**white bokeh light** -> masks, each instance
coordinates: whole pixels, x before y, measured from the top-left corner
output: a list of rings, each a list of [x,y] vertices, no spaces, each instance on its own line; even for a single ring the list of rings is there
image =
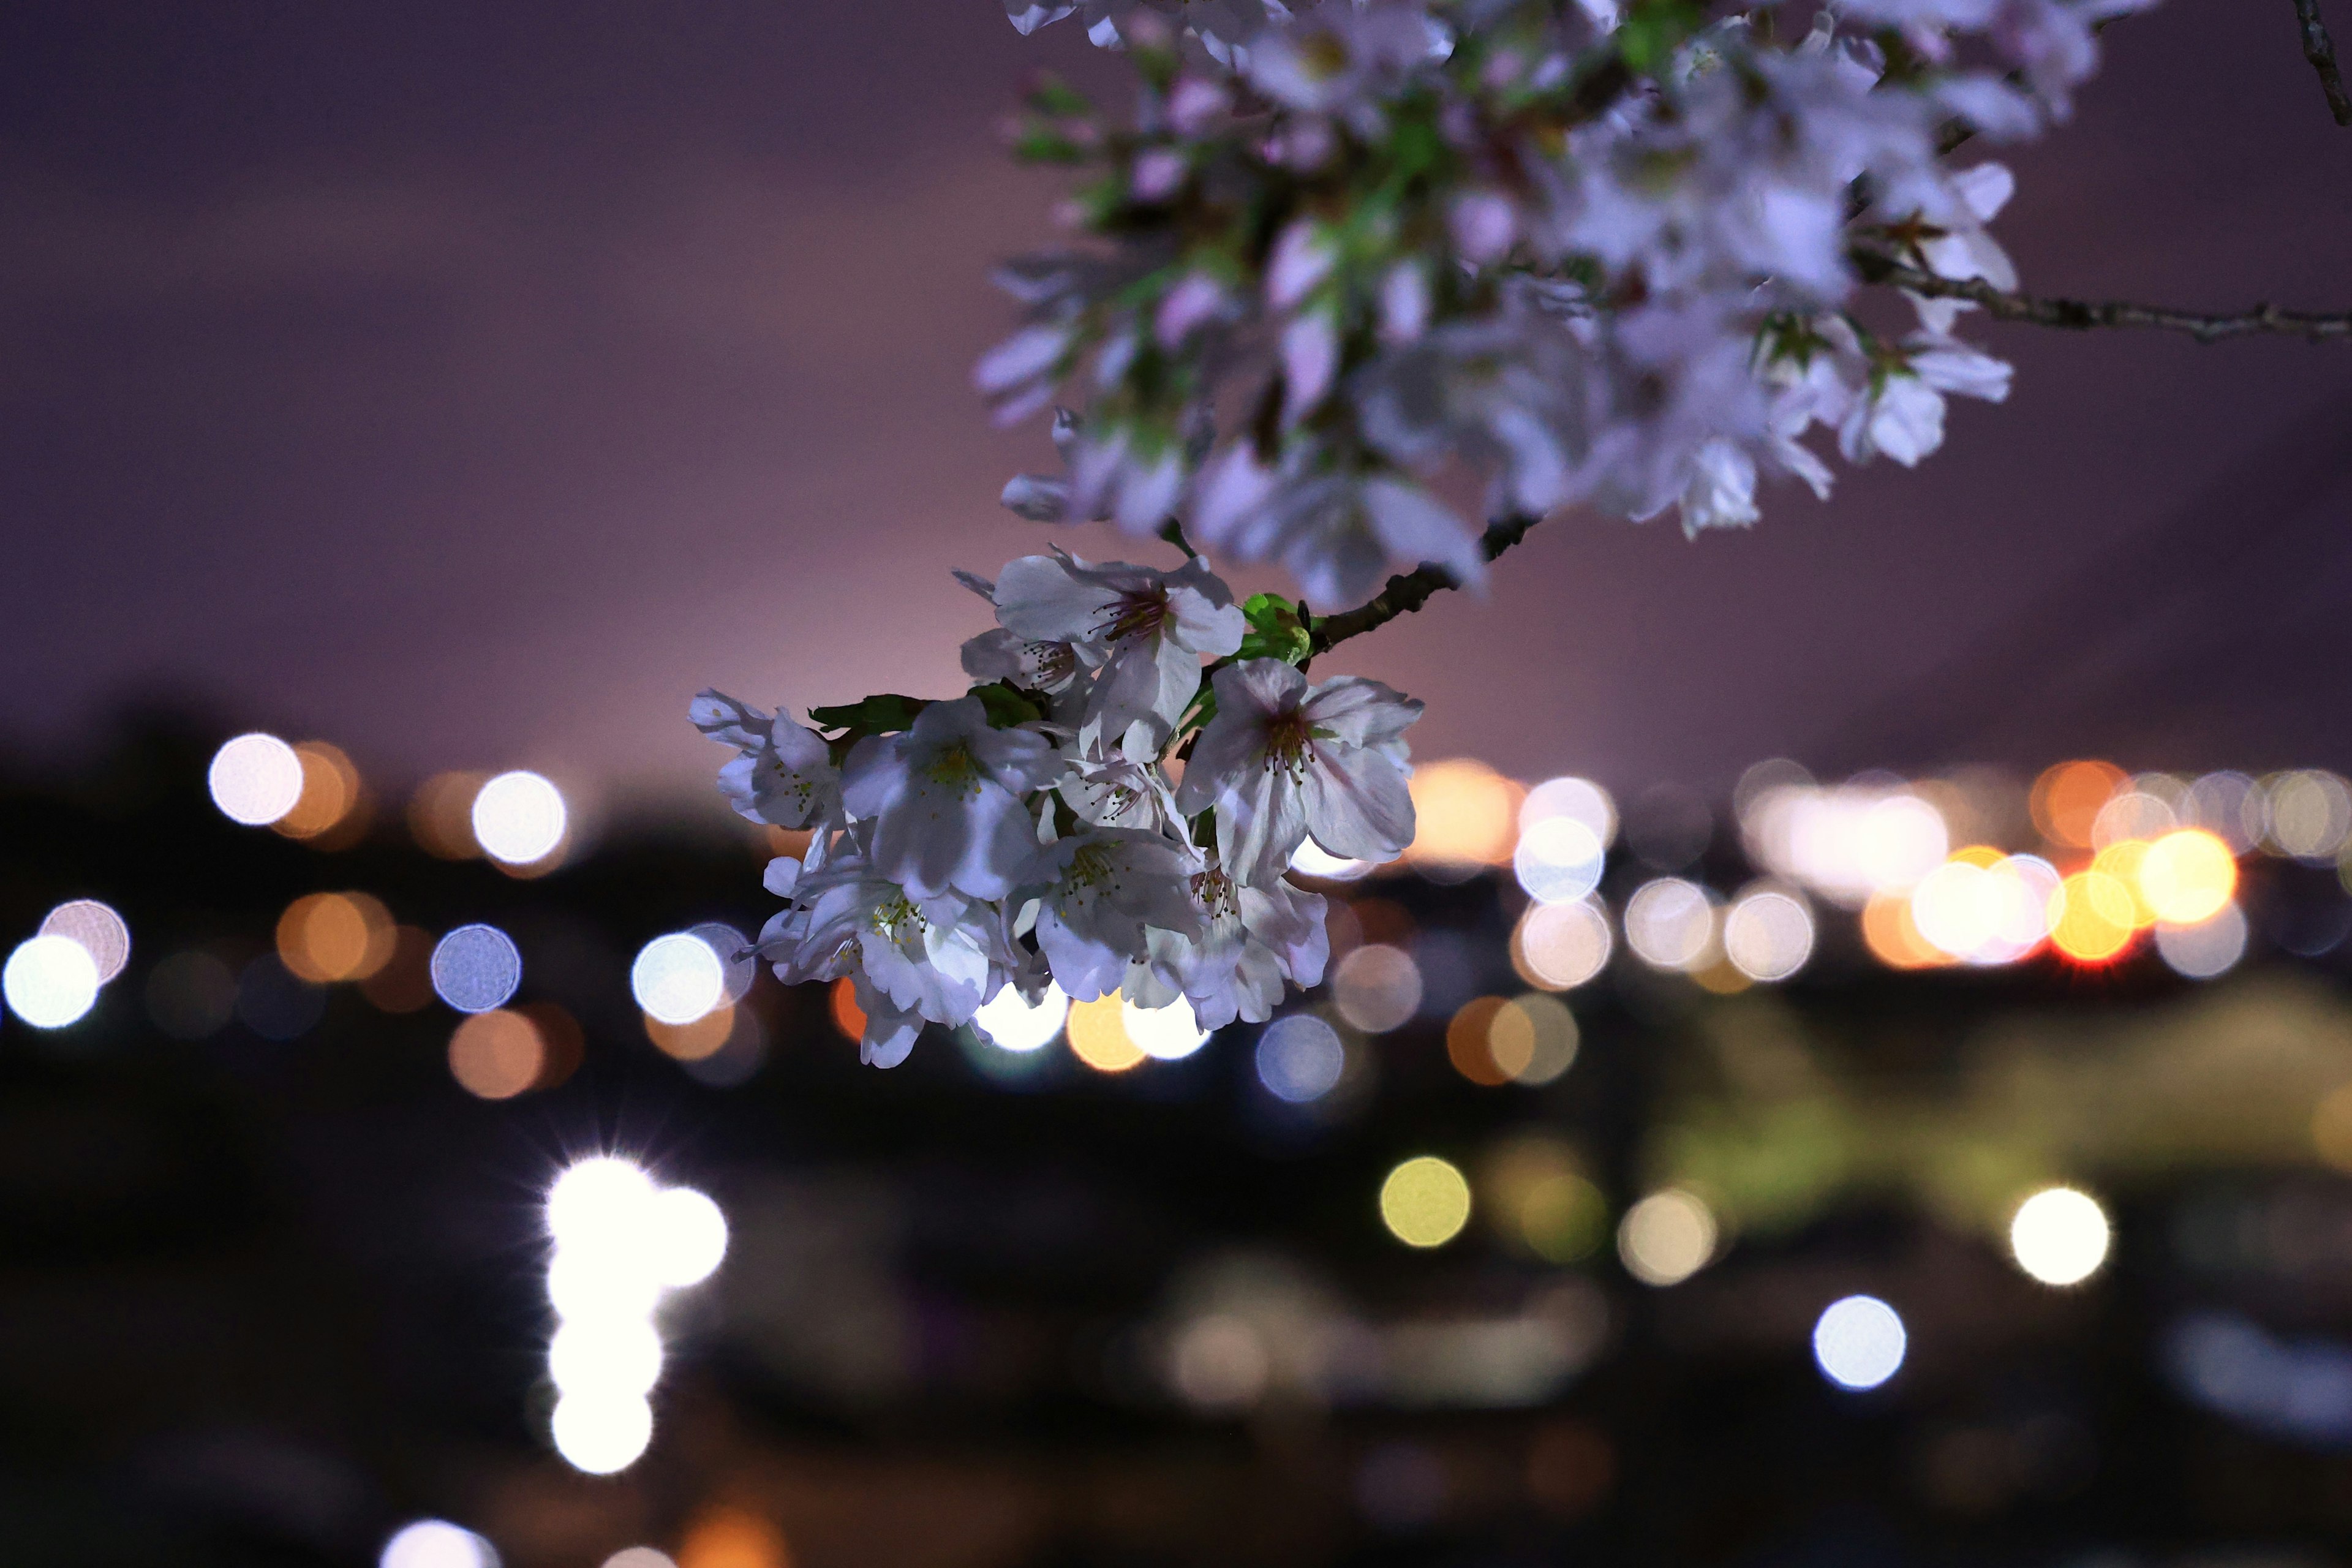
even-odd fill
[[[2190,925],[2158,924],[2155,930],[2155,946],[2167,965],[2188,979],[2204,980],[2215,978],[2235,966],[2244,955],[2250,931],[2244,915],[2235,903],[2229,903],[2210,918]]]
[[[486,1012],[499,1007],[513,996],[522,978],[520,951],[506,934],[494,926],[479,923],[458,927],[446,934],[435,947],[428,967],[434,992],[451,1007],[469,1014]]]
[[[1276,1098],[1292,1104],[1309,1103],[1329,1092],[1339,1081],[1345,1069],[1345,1047],[1338,1033],[1326,1021],[1307,1013],[1276,1019],[1261,1033],[1255,1050],[1255,1068],[1261,1084]]]
[[[642,1318],[593,1317],[566,1320],[552,1337],[548,1352],[550,1376],[559,1392],[566,1395],[612,1394],[641,1396],[650,1392],[659,1379],[664,1359],[660,1336],[651,1321]]]
[[[379,1568],[499,1568],[499,1554],[483,1537],[444,1520],[425,1520],[411,1523],[394,1533],[385,1543],[379,1559]]]
[[[662,1023],[676,1026],[688,1025],[705,1016],[726,1000],[727,975],[725,963],[704,938],[688,932],[676,932],[654,939],[642,948],[631,967],[630,983],[635,999],[646,1015]]]
[[[610,1475],[627,1468],[645,1453],[651,1441],[653,1422],[650,1404],[641,1395],[599,1393],[560,1396],[551,1420],[551,1434],[558,1451],[569,1465],[588,1474]]]
[[[693,1286],[710,1277],[724,1258],[730,1233],[722,1209],[709,1196],[693,1188],[678,1187],[658,1191],[653,1201],[653,1274],[661,1285],[675,1289]]]
[[[1604,850],[1614,840],[1618,821],[1614,802],[1603,787],[1581,777],[1565,776],[1547,780],[1529,790],[1519,806],[1518,824],[1523,836],[1545,821],[1568,820],[1582,825]]]
[[[475,795],[469,815],[475,840],[488,856],[508,865],[525,866],[541,861],[561,847],[568,825],[568,810],[559,788],[543,775],[526,771],[512,771],[498,774],[485,783]]]
[[[650,1546],[634,1546],[623,1549],[604,1560],[602,1568],[678,1568],[675,1561],[665,1552]]]
[[[1200,1027],[1189,1001],[1180,994],[1162,1007],[1145,1009],[1123,998],[1120,1003],[1121,1022],[1129,1041],[1148,1057],[1165,1061],[1183,1059],[1198,1051],[1210,1039],[1210,1032]]]
[[[2039,1282],[2058,1287],[2073,1286],[2088,1279],[2105,1264],[2111,1245],[2112,1228],[2104,1208],[2092,1196],[2074,1189],[2062,1186],[2040,1190],[2021,1205],[2010,1226],[2011,1252],[2021,1268]]]
[[[1902,1365],[1907,1351],[1907,1333],[1899,1314],[1885,1301],[1870,1295],[1854,1295],[1834,1301],[1821,1314],[1812,1333],[1812,1346],[1817,1363],[1826,1377],[1849,1391],[1861,1392],[1878,1387],[1893,1377]]]
[[[981,1005],[972,1018],[975,1026],[997,1048],[1024,1055],[1045,1047],[1060,1035],[1066,1022],[1070,1003],[1059,987],[1050,983],[1039,1002],[1032,1006],[1014,985],[1005,984],[995,996]]]
[[[224,815],[243,826],[264,826],[286,816],[299,800],[303,784],[302,761],[290,745],[270,734],[254,732],[236,737],[220,746],[208,767],[207,784],[212,799]]]
[[[1605,864],[1605,848],[1600,838],[1587,823],[1564,816],[1544,817],[1524,828],[1514,854],[1514,872],[1521,887],[1534,899],[1548,904],[1572,903],[1588,897],[1599,885]]]
[[[551,1186],[545,1205],[546,1225],[561,1248],[593,1247],[618,1234],[627,1247],[649,1226],[658,1188],[646,1171],[633,1163],[614,1156],[594,1156],[570,1165]]]
[[[1699,966],[1706,957],[1714,939],[1714,910],[1704,889],[1681,879],[1661,879],[1646,883],[1635,891],[1626,908],[1623,921],[1627,942],[1640,958],[1654,967],[1672,971],[1686,971]]]
[[[127,964],[131,951],[131,935],[126,922],[113,908],[97,900],[83,899],[68,901],[52,910],[38,929],[38,934],[63,936],[79,942],[89,952],[98,968],[98,982],[102,986],[119,975]]]
[[[0,990],[9,1009],[28,1025],[46,1029],[61,1029],[81,1019],[95,1003],[100,982],[98,962],[84,946],[66,935],[37,935],[16,946],[0,969]]]
[[[1741,973],[1758,982],[1771,983],[1785,980],[1801,969],[1811,954],[1816,935],[1811,913],[1800,898],[1775,889],[1744,892],[1732,905],[1725,919],[1722,938],[1726,956]]]

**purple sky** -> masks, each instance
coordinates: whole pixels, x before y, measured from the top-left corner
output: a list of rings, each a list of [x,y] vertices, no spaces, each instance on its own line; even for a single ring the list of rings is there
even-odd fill
[[[165,690],[206,698],[233,718],[340,741],[377,774],[528,763],[594,791],[699,784],[719,758],[682,720],[700,684],[797,708],[884,689],[947,691],[982,609],[948,578],[1059,539],[1084,554],[1120,552],[1106,531],[1045,531],[998,510],[1002,479],[1047,458],[1042,428],[990,429],[967,369],[1012,317],[983,280],[987,262],[1041,238],[1052,181],[1011,168],[992,129],[1025,67],[1100,68],[1073,30],[1018,39],[993,0],[718,0],[660,9],[611,1],[564,5],[14,6],[0,23],[0,751],[69,754],[122,699]],[[1453,596],[1333,660],[1429,699],[1419,753],[1474,752],[1523,774],[1577,769],[1629,788],[1668,778],[1718,788],[1757,757],[1789,752],[1823,766],[2011,760],[2106,747],[2147,766],[2352,763],[2352,690],[2341,627],[2352,582],[2339,521],[2352,503],[2352,348],[1992,327],[1975,330],[2020,367],[2008,405],[1958,409],[1947,449],[1916,473],[1884,467],[1844,478],[1832,505],[1777,490],[1758,531],[1687,544],[1672,527],[1559,517],[1505,563],[1491,602]],[[2290,6],[2173,3],[2110,28],[2108,65],[2062,135],[2014,156],[2021,191],[2000,228],[2032,288],[2203,306],[2352,307],[2352,132],[2334,128],[2296,45]]]

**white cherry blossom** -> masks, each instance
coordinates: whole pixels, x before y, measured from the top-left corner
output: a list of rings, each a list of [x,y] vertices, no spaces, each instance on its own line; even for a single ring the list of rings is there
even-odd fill
[[[691,721],[710,738],[736,747],[741,754],[720,768],[719,785],[737,812],[751,820],[789,829],[811,828],[833,820],[839,807],[840,777],[824,739],[779,713],[773,716],[713,689],[698,695],[690,708]]]
[[[1072,999],[1088,1000],[1119,989],[1130,963],[1144,956],[1148,930],[1154,928],[1189,935],[1200,930],[1200,918],[1188,891],[1198,857],[1181,845],[1158,834],[1131,829],[1089,827],[1041,848],[1023,881],[1040,900],[1034,931],[1055,983]]]
[[[916,898],[937,898],[951,892],[973,899],[1002,899],[1035,847],[1034,828],[1022,797],[1051,782],[1057,769],[1054,749],[1045,737],[1026,730],[992,728],[981,701],[969,698],[926,706],[907,732],[862,739],[850,752],[844,773],[843,801],[853,816],[875,824],[869,853],[877,875],[901,884]]]
[[[1227,587],[1195,559],[1171,574],[1118,562],[1093,564],[1061,552],[1024,557],[1007,565],[995,584],[993,600],[1003,628],[1034,646],[1060,644],[1095,674],[1087,695],[1081,735],[1115,747],[1134,725],[1145,726],[1151,744],[1164,740],[1201,685],[1201,658],[1228,655],[1238,649],[1246,627]]]

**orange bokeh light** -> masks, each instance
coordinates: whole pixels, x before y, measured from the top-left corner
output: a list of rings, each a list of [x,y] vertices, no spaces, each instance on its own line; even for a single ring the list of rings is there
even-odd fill
[[[289,971],[308,982],[321,984],[368,979],[382,971],[394,958],[397,942],[394,921],[382,903],[368,894],[353,892],[311,894],[297,900],[281,914],[275,937],[280,958]]]
[[[1509,1075],[1496,1063],[1490,1037],[1495,1021],[1506,1005],[1504,999],[1490,995],[1473,998],[1454,1014],[1447,1026],[1445,1037],[1448,1058],[1463,1077],[1481,1086],[1496,1087],[1509,1081]]]
[[[453,1078],[470,1093],[486,1100],[508,1100],[536,1086],[547,1066],[547,1047],[535,1023],[517,1011],[495,1009],[467,1016],[454,1031],[448,1047],[448,1063]]]
[[[1510,859],[1516,845],[1517,812],[1526,793],[1522,786],[1474,759],[1450,759],[1416,766],[1409,784],[1416,816],[1416,834],[1404,858],[1417,866],[1460,867],[1504,864]]]
[[[2103,761],[2083,760],[2060,763],[2043,772],[2032,788],[2030,803],[2034,823],[2048,842],[2073,847],[2089,847],[2093,826],[2101,809],[2119,788],[2126,786],[2128,778],[2119,767]]]
[[[1927,941],[1917,929],[1907,894],[1881,894],[1874,896],[1863,910],[1862,928],[1865,943],[1874,956],[1893,969],[1905,970],[1947,965],[1956,961]]]
[[[835,1027],[851,1041],[862,1041],[866,1025],[866,1016],[856,1001],[854,983],[849,976],[844,975],[832,984],[828,999],[830,1015]]]

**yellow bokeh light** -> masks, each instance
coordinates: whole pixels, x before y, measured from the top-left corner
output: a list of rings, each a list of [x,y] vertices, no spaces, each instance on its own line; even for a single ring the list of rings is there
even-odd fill
[[[1647,1285],[1665,1287],[1682,1283],[1713,1259],[1720,1235],[1713,1211],[1694,1194],[1676,1188],[1668,1188],[1644,1197],[1627,1211],[1619,1227],[1619,1253],[1630,1274]]]
[[[2113,876],[2094,868],[2066,878],[2050,900],[2051,942],[2068,958],[2081,964],[2101,964],[2116,957],[2129,945],[2137,928],[2137,903],[2128,887]]]
[[[277,948],[289,971],[315,984],[368,979],[382,971],[395,954],[397,942],[395,927],[383,903],[365,893],[318,893],[297,900],[282,914],[276,931]]]
[[[1381,1217],[1388,1229],[1400,1240],[1416,1248],[1432,1248],[1452,1240],[1466,1226],[1471,1211],[1470,1187],[1462,1172],[1449,1162],[1425,1154],[1408,1159],[1392,1169],[1381,1185],[1379,1202]]]
[[[1125,1024],[1121,996],[1114,993],[1097,999],[1072,1003],[1066,1026],[1066,1035],[1074,1054],[1095,1070],[1113,1074],[1129,1070],[1146,1059],[1146,1053],[1131,1039]]]
[[[2221,837],[2200,828],[2168,833],[2149,845],[2139,866],[2138,885],[2142,896],[2158,920],[2172,925],[2193,925],[2212,918],[2230,903],[2237,890],[2238,872],[2235,858]]]
[[[1517,813],[1525,793],[1521,787],[1481,762],[1457,758],[1416,765],[1409,784],[1417,829],[1404,858],[1417,867],[1463,868],[1503,864],[1510,859],[1516,840]]]
[[[2147,840],[2126,839],[2109,844],[2095,854],[2089,870],[2113,879],[2123,887],[2131,902],[2134,929],[2144,929],[2157,923],[2158,912],[2142,891],[2142,868],[2151,847]]]

